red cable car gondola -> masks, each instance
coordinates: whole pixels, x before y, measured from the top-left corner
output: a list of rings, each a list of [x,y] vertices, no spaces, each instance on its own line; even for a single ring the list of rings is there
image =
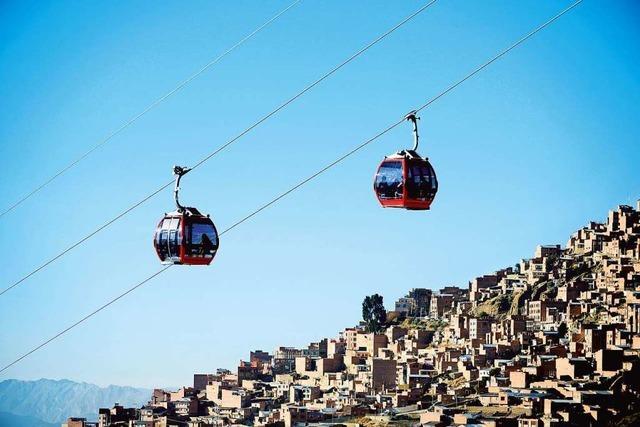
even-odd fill
[[[405,118],[413,123],[414,145],[413,150],[403,150],[384,158],[379,167],[374,180],[374,190],[380,203],[384,207],[393,207],[411,210],[429,210],[438,189],[438,181],[434,170],[427,158],[421,157],[416,151],[418,144],[418,135],[416,111],[412,111]]]
[[[177,209],[173,212],[165,214],[158,224],[154,236],[154,247],[162,264],[205,265],[209,265],[215,256],[219,246],[219,237],[215,226],[209,216],[201,214],[196,208],[183,206],[179,203],[178,196],[180,180],[190,169],[175,165],[174,170],[176,177],[174,196]]]

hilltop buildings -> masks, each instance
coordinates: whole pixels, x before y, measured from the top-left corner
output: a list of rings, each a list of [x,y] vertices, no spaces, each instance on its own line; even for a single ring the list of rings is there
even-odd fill
[[[533,257],[510,267],[472,279],[466,287],[447,286],[435,292],[428,289],[413,289],[396,303],[384,333],[370,334],[361,325],[343,330],[338,336],[327,338],[303,348],[279,347],[272,353],[256,350],[232,372],[221,370],[215,373],[195,374],[192,386],[173,392],[155,390],[147,407],[132,409],[117,407],[101,410],[97,426],[123,426],[150,427],[174,425],[195,427],[243,424],[259,426],[303,424],[326,421],[347,423],[364,416],[375,417],[381,423],[402,413],[409,424],[539,427],[606,425],[640,410],[640,202],[636,209],[625,205],[609,213],[606,223],[592,223],[573,234],[563,250],[559,245],[538,246]],[[82,420],[69,419],[68,427],[88,425]]]

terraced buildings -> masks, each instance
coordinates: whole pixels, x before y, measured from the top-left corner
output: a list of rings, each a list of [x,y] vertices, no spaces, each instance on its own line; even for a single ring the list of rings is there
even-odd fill
[[[156,391],[148,406],[128,412],[123,409],[101,409],[99,425],[164,426],[168,425],[199,426],[242,424],[261,426],[318,423],[464,425],[531,427],[537,426],[638,425],[640,377],[640,202],[636,208],[621,206],[610,213],[604,223],[592,222],[572,235],[564,249],[559,245],[538,246],[532,258],[474,279],[463,287],[447,286],[434,293],[428,289],[413,289],[395,304],[395,310],[389,311],[383,333],[369,333],[363,324],[344,329],[338,336],[325,338],[304,348],[279,347],[272,355],[260,350],[251,352],[249,361],[240,363],[237,372],[220,370],[214,374],[196,374],[193,385],[174,392]]]

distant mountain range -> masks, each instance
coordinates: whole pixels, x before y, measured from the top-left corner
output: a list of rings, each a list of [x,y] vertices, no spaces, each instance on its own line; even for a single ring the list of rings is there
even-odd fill
[[[116,402],[128,407],[139,407],[147,403],[150,399],[152,391],[147,389],[119,386],[100,387],[96,385],[87,383],[80,383],[68,380],[57,380],[42,379],[35,381],[7,380],[0,382],[0,426],[51,427],[51,423],[58,425],[71,416],[84,417],[93,421],[97,420],[97,410],[101,407],[112,407]]]

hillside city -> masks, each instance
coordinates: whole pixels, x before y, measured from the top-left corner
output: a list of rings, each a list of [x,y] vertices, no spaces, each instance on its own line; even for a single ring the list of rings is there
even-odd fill
[[[363,322],[340,332],[338,336],[324,338],[303,348],[279,347],[271,353],[253,350],[235,369],[193,374],[193,384],[174,391],[155,389],[148,404],[140,408],[111,407],[99,409],[97,421],[71,417],[62,425],[67,427],[108,426],[154,427],[177,426],[224,426],[232,424],[285,427],[315,423],[370,426],[401,425],[445,426],[450,425],[512,426],[521,427],[639,425],[640,419],[640,201],[635,208],[625,204],[610,212],[604,223],[592,222],[571,235],[564,249],[559,245],[537,246],[533,258],[469,281],[468,287],[446,286],[439,290],[413,289],[395,303],[394,311],[384,311],[381,295],[368,296],[363,303]]]

